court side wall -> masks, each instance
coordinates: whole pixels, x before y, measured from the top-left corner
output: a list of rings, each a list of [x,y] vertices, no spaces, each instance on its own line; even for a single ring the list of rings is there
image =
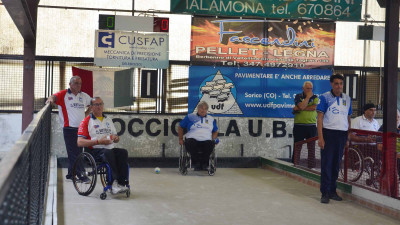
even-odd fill
[[[253,118],[231,117],[215,117],[219,128],[219,136],[220,142],[217,147],[219,157],[241,157],[243,151],[243,157],[255,157],[259,156],[277,158],[289,158],[289,153],[292,149],[293,140],[292,137],[293,119],[289,118]],[[178,125],[184,115],[141,115],[135,114],[131,115],[113,114],[108,114],[114,120],[114,124],[120,136],[120,142],[115,146],[127,149],[130,157],[162,157],[163,145],[164,145],[165,157],[179,157],[179,148],[177,132]],[[67,157],[62,131],[57,114],[52,114],[51,149],[59,157]]]
[[[243,144],[243,157],[250,157],[258,156],[276,158],[289,158],[289,151],[292,151],[292,137],[293,119],[289,118],[259,118],[225,117],[214,117],[217,119],[221,141],[217,147],[220,157],[240,157]],[[121,142],[116,146],[128,149],[130,157],[162,157],[163,144],[165,144],[165,157],[177,157],[179,151],[178,140],[176,133],[178,124],[183,115],[128,115],[112,114],[111,116],[116,122],[114,123],[118,132],[121,132]],[[0,114],[0,130],[3,134],[0,138],[0,158],[6,154],[12,147],[21,135],[21,113],[14,114]],[[51,150],[59,157],[67,157],[62,131],[57,113],[52,113]],[[378,119],[378,123],[382,124],[382,120]]]
[[[20,138],[21,134],[22,124],[22,114],[18,113],[16,114],[0,114],[0,129],[1,133],[0,140],[0,159],[12,148],[16,141]]]
[[[215,117],[218,125],[220,142],[216,147],[219,157],[252,157],[289,158],[292,151],[293,139],[292,135],[293,123],[293,118],[254,118],[232,117]],[[166,157],[179,157],[179,148],[177,132],[178,125],[184,115],[142,115],[134,114],[130,115],[114,114],[108,114],[113,119],[114,124],[120,136],[120,141],[115,147],[128,149],[129,157],[162,157],[163,148]],[[59,157],[67,157],[62,131],[57,114],[52,114],[51,150]],[[379,118],[378,123],[383,123]]]

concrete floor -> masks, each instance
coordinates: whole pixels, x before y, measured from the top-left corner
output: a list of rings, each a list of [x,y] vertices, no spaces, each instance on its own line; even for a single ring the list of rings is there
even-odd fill
[[[205,171],[195,172],[190,170],[188,176],[180,176],[178,169],[162,168],[160,174],[155,174],[152,168],[135,168],[130,170],[131,195],[128,200],[125,194],[114,196],[109,193],[106,200],[102,200],[98,197],[102,191],[101,184],[97,184],[93,193],[87,197],[78,195],[71,182],[65,181],[66,169],[58,169],[58,224],[74,225],[93,224],[99,225],[103,224],[158,225],[180,225],[196,224],[215,225],[248,225],[269,224],[278,225],[282,224],[295,225],[330,224],[334,225],[343,224],[349,225],[370,224],[399,225],[400,221],[373,211],[346,200],[339,202],[332,201],[328,204],[321,204],[319,190],[268,170],[258,169],[244,169],[224,168],[218,169],[214,177],[210,177]]]

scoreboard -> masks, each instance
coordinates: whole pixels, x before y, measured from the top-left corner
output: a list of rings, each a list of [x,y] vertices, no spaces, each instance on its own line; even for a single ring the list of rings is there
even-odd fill
[[[111,15],[99,14],[99,29],[104,30],[119,30],[132,31],[153,32],[169,32],[169,18],[159,17],[149,17],[129,16]]]

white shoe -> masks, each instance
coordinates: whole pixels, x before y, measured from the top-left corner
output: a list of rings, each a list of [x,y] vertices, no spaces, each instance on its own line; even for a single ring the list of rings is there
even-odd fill
[[[120,186],[117,181],[114,181],[112,185],[111,192],[113,194],[117,194],[121,192],[122,190]]]
[[[121,192],[124,192],[128,190],[129,188],[123,185],[117,184],[118,188],[122,189],[121,190]]]

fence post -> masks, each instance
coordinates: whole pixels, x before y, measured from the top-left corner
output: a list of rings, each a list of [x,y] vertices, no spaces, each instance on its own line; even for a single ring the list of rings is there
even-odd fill
[[[380,181],[380,193],[392,197],[398,197],[398,187],[396,170],[395,166],[396,154],[396,134],[391,132],[383,133],[383,144],[382,161]]]

